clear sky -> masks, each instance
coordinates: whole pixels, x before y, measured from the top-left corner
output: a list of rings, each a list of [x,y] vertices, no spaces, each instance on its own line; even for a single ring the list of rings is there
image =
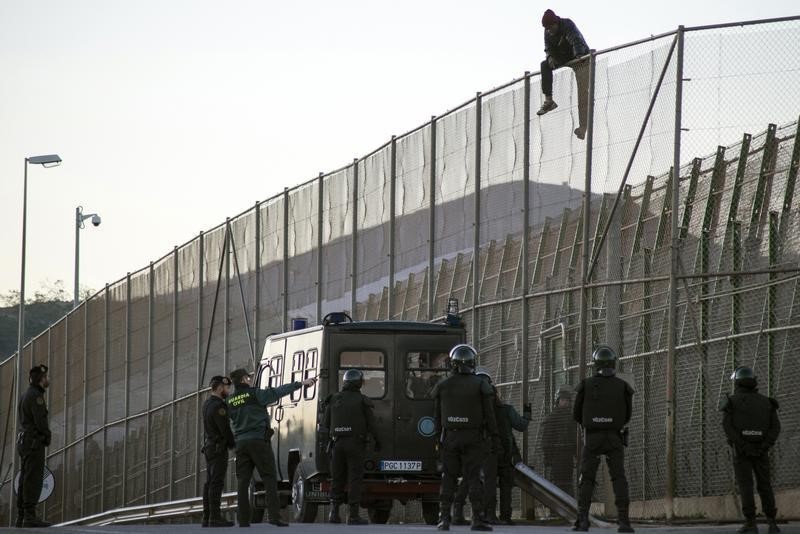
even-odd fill
[[[47,280],[62,280],[72,288],[75,206],[103,215],[102,226],[82,231],[82,284],[97,289],[147,264],[203,230],[288,187],[340,166],[476,94],[538,68],[542,55],[541,13],[548,7],[576,21],[591,47],[600,49],[688,25],[797,15],[797,0],[610,1],[432,0],[247,1],[169,0],[0,0],[0,294],[19,286],[23,157],[58,152],[65,162],[56,169],[29,169],[28,287],[31,291]]]

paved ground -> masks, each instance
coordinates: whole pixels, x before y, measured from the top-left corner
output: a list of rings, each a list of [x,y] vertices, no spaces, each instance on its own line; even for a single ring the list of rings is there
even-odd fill
[[[318,534],[341,534],[359,530],[365,534],[399,532],[432,533],[436,532],[434,527],[416,524],[390,525],[372,525],[361,527],[349,527],[345,525],[310,524],[294,524],[287,528],[280,529],[267,525],[254,525],[244,533],[253,534],[279,531],[288,534],[295,532]],[[69,527],[59,528],[55,531],[59,534],[78,533],[106,534],[110,533],[133,534],[178,534],[194,532],[202,532],[206,534],[213,532],[240,532],[237,528],[212,530],[200,528],[198,524],[190,525],[119,526],[99,527]],[[638,532],[644,532],[648,534],[691,533],[704,533],[713,534],[734,533],[738,525],[708,526],[691,526],[669,527],[650,525],[634,525]],[[572,532],[568,526],[549,526],[519,525],[514,527],[495,527],[494,532],[498,534],[519,534]],[[800,523],[781,524],[781,531],[785,534],[800,534]],[[31,532],[31,529],[22,529],[0,528],[1,533],[24,532]],[[469,527],[451,527],[451,532],[466,534],[470,532]],[[592,528],[590,532],[613,533],[617,529],[604,529]],[[766,528],[762,526],[759,531],[766,534]],[[38,532],[48,532],[44,528]]]

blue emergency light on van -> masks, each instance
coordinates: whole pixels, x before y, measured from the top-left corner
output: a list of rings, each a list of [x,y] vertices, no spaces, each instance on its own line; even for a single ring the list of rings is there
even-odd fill
[[[301,330],[307,328],[307,318],[292,318],[291,323],[291,331]]]

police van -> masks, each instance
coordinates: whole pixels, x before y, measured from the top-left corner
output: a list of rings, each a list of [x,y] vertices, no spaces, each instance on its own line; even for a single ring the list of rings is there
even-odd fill
[[[465,331],[458,317],[450,316],[444,324],[403,321],[373,321],[353,322],[344,312],[327,315],[322,325],[268,336],[257,373],[257,387],[266,388],[311,378],[319,378],[314,385],[301,388],[269,408],[275,433],[272,439],[283,503],[291,503],[293,521],[314,522],[319,504],[328,504],[330,487],[329,446],[326,433],[319,431],[327,398],[341,388],[343,375],[349,369],[360,369],[365,376],[361,392],[372,399],[381,451],[376,453],[372,444],[367,445],[362,501],[372,523],[386,523],[394,499],[403,504],[420,499],[425,520],[429,524],[437,523],[440,475],[437,469],[436,441],[431,390],[449,372],[449,349],[465,340]]]

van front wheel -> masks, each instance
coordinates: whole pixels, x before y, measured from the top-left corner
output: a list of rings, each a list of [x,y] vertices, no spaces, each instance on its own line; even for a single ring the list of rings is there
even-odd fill
[[[318,508],[318,503],[308,502],[307,496],[309,483],[303,475],[299,466],[294,473],[291,492],[292,500],[292,513],[294,522],[305,523],[313,523],[316,519]]]

